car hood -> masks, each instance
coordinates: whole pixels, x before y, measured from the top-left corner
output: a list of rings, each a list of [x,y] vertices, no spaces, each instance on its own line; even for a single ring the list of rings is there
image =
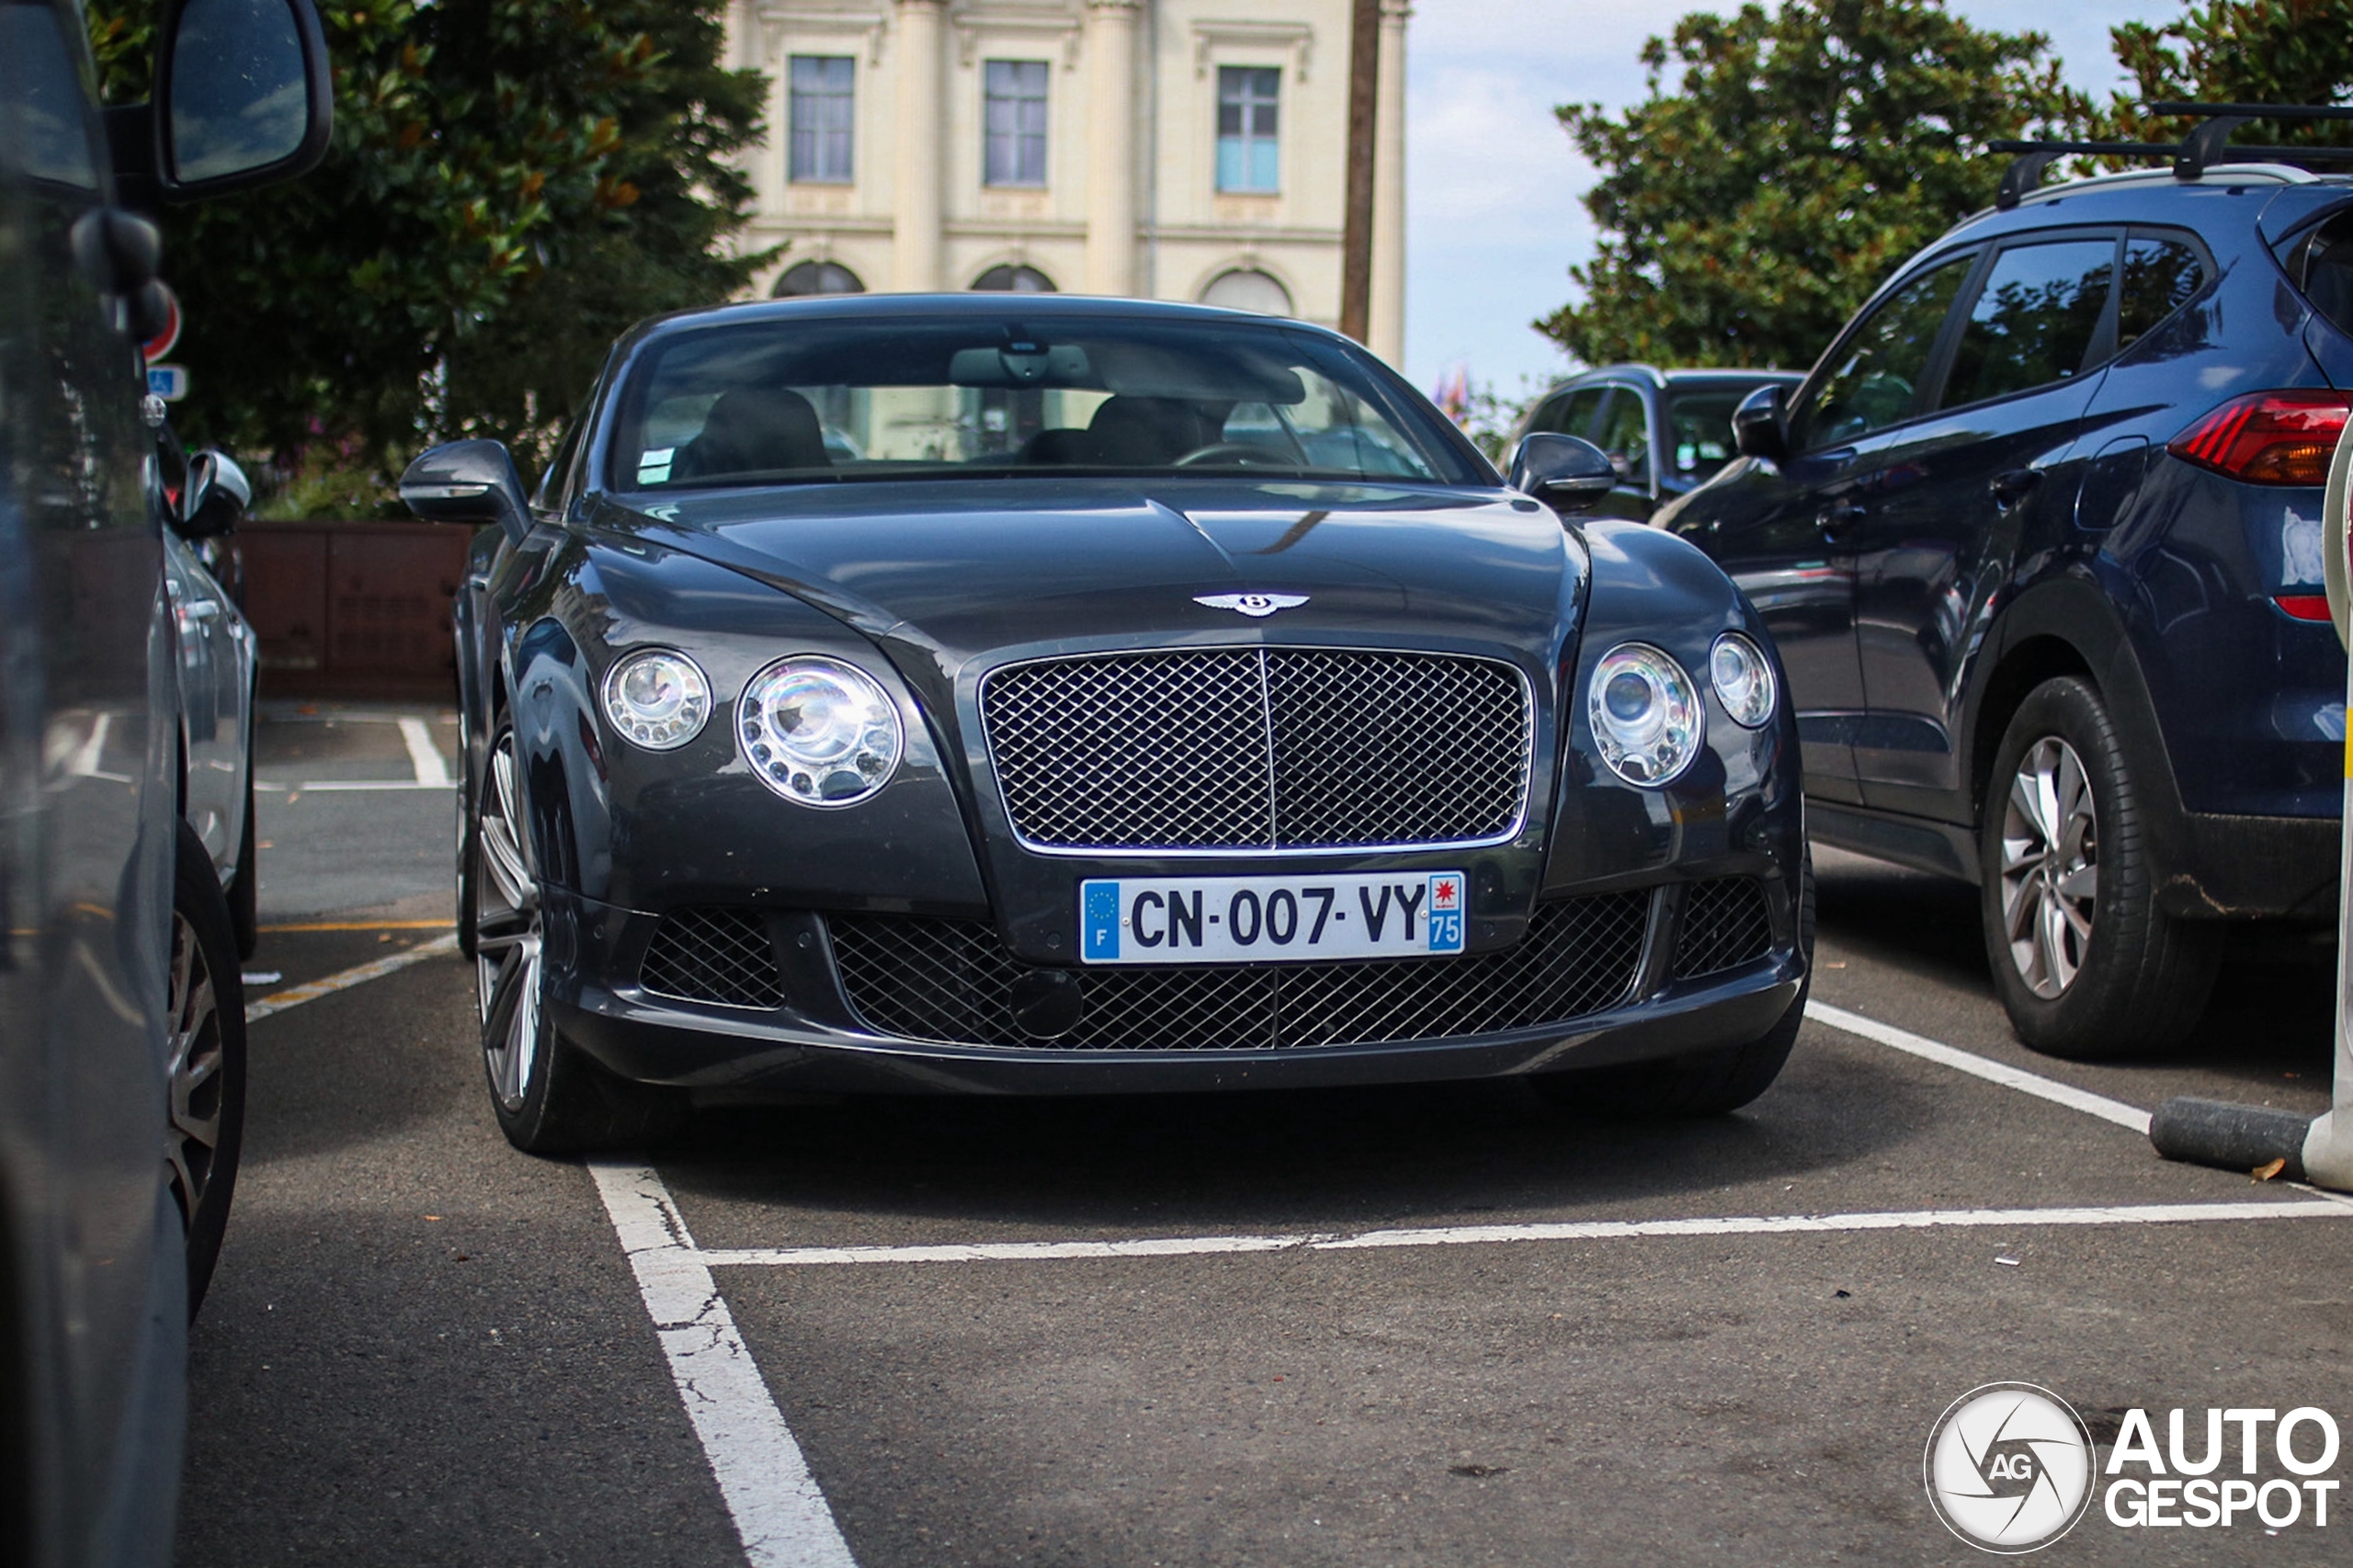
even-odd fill
[[[992,650],[1076,648],[1126,640],[1230,642],[1354,634],[1384,643],[1420,636],[1507,646],[1548,662],[1581,603],[1586,566],[1584,550],[1548,511],[1506,492],[1348,484],[1089,480],[977,481],[967,483],[858,483],[701,494],[632,507],[602,498],[588,510],[589,525],[724,565],[804,598],[882,644],[928,649],[943,675]],[[1260,617],[1198,603],[1200,597],[1236,594],[1303,596],[1306,603]]]

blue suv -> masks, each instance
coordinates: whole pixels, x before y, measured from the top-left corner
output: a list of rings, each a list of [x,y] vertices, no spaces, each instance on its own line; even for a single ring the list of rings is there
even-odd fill
[[[1777,636],[1800,728],[1812,834],[1820,841],[1977,883],[1989,956],[1999,994],[2022,1040],[2054,1055],[2111,1057],[2177,1041],[2199,1017],[2231,920],[2327,918],[2336,908],[2347,663],[2328,620],[2322,570],[2322,488],[2353,392],[2353,181],[2275,163],[2177,165],[2031,189],[2006,181],[2003,206],[1963,222],[1904,267],[1865,306],[1796,390],[1762,389],[1735,415],[1741,459],[1657,517],[1733,574]]]

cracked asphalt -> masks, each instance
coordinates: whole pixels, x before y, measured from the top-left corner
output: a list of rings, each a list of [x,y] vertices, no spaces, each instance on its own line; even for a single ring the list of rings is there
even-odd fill
[[[2107,1446],[2130,1409],[2319,1406],[2353,1424],[2353,1221],[2327,1217],[2152,1225],[2017,1225],[1510,1242],[1381,1249],[712,1268],[720,1295],[850,1550],[863,1565],[1976,1562],[1923,1496],[1922,1449],[1938,1415],[1977,1384],[2021,1379],[2064,1395]],[[510,1152],[487,1112],[465,968],[437,957],[254,1023],[246,1160],[221,1269],[197,1330],[181,1561],[214,1564],[736,1564],[746,1555],[591,1172]],[[1562,1117],[1509,1084],[1315,1094],[1036,1102],[875,1100],[707,1114],[650,1161],[699,1248],[731,1250],[1234,1236],[1575,1221],[2280,1201],[2309,1196],[2156,1159],[2131,1131],[1813,1023],[1779,1085],[1743,1115],[1677,1126]],[[2321,944],[2244,941],[2190,1048],[2165,1060],[2088,1068],[2024,1051],[1992,1001],[1968,889],[1824,852],[1819,999],[2143,1108],[2192,1092],[2316,1110],[2326,1103],[2331,973]],[[264,792],[262,995],[430,940],[449,914],[446,790]],[[2346,1523],[2124,1529],[2095,1507],[2047,1560],[2102,1563],[2341,1562]],[[388,710],[274,712],[263,728],[263,778],[283,784],[410,777]]]

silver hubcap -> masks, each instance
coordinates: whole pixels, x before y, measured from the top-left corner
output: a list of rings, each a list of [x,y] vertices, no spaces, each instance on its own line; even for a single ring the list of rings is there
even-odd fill
[[[176,1196],[187,1219],[192,1221],[208,1187],[220,1139],[223,1086],[219,1011],[212,977],[191,924],[175,910],[168,998],[169,1037],[169,1127],[165,1150]]]
[[[2097,822],[2090,784],[2079,757],[2063,740],[2046,735],[2028,749],[2011,783],[2004,818],[2000,892],[2011,962],[2036,995],[2048,1000],[2063,994],[2081,970],[2092,934],[2098,878]]]
[[[494,1092],[508,1113],[519,1110],[531,1085],[540,1048],[541,922],[536,879],[531,870],[511,734],[502,734],[493,751],[476,821],[477,866],[474,882],[478,991],[486,1065]]]

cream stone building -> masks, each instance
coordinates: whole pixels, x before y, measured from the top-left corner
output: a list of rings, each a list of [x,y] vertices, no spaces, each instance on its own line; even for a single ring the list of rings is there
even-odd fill
[[[1350,0],[733,0],[728,18],[733,63],[766,71],[773,82],[767,144],[748,154],[758,204],[748,244],[788,246],[766,292],[1002,289],[1118,294],[1231,304],[1336,324],[1340,314]],[[1370,347],[1394,364],[1402,360],[1404,288],[1404,73],[1407,0],[1382,0]]]

